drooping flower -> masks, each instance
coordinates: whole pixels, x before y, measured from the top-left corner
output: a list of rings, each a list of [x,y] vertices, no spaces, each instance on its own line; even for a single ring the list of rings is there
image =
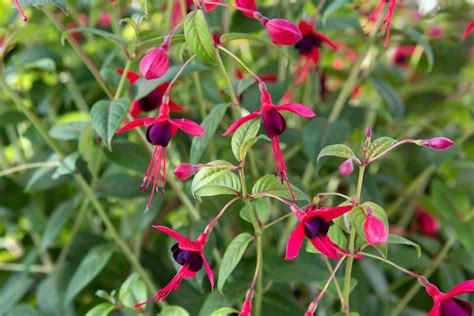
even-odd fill
[[[146,135],[147,141],[155,147],[150,163],[144,177],[143,182],[140,187],[143,192],[147,191],[151,183],[153,183],[152,190],[149,200],[147,204],[147,209],[150,208],[154,193],[161,184],[163,194],[165,189],[166,175],[166,149],[172,137],[176,135],[178,128],[190,135],[200,137],[206,133],[200,125],[190,120],[184,119],[171,119],[169,116],[170,109],[169,104],[163,103],[160,108],[159,115],[154,118],[146,118],[136,119],[126,124],[116,132],[120,133],[140,126],[147,127]]]
[[[297,86],[306,80],[309,74],[310,68],[316,69],[320,59],[320,49],[323,43],[325,43],[330,46],[333,50],[337,50],[336,44],[329,39],[326,35],[315,31],[313,25],[310,23],[303,20],[299,22],[298,27],[301,33],[302,37],[294,46],[299,52],[300,56],[296,63],[295,69],[295,73],[298,73],[296,83]]]
[[[474,20],[471,20],[466,27],[463,33],[462,38],[464,41],[474,30]]]
[[[368,21],[370,28],[373,28],[379,21],[383,16],[385,4],[388,3],[388,9],[387,13],[384,18],[384,20],[379,30],[385,30],[386,34],[384,45],[385,49],[388,45],[388,43],[390,36],[390,32],[391,22],[394,12],[396,6],[397,0],[377,0],[379,1],[376,7],[369,16]]]
[[[302,39],[302,35],[301,32],[296,25],[289,21],[284,19],[270,19],[263,17],[258,17],[259,20],[264,27],[271,38],[273,43],[278,45],[282,45],[289,46],[294,45]]]
[[[306,236],[315,248],[328,258],[337,259],[339,258],[339,254],[349,255],[347,252],[332,242],[328,235],[330,221],[352,210],[353,205],[318,209],[313,205],[311,205],[304,210],[299,210],[296,212],[299,222],[298,224],[292,232],[287,242],[285,260],[291,260],[298,256],[302,244]]]
[[[348,159],[344,161],[344,162],[340,164],[339,169],[341,175],[346,176],[351,175],[354,170],[353,162],[352,159]]]
[[[139,99],[133,100],[131,104],[130,110],[130,114],[134,117],[139,116],[143,112],[147,112],[152,111],[158,108],[161,104],[163,96],[165,92],[169,87],[169,83],[164,83],[159,85],[153,90],[145,96]],[[133,85],[140,79],[140,75],[136,73],[128,71],[127,78],[131,85]],[[170,99],[169,102],[169,106],[171,111],[185,111],[187,110]],[[123,74],[123,69],[118,69],[116,73]]]
[[[257,7],[256,2],[255,0],[236,0],[236,3],[238,7],[253,11],[257,11]],[[250,18],[254,18],[254,14],[246,11],[241,11],[246,17]]]
[[[382,220],[372,214],[369,208],[368,214],[363,226],[364,234],[367,241],[370,245],[377,245],[386,243],[388,238],[388,232],[387,228]]]
[[[408,44],[410,45],[402,45],[398,47],[397,48],[394,53],[391,59],[392,64],[401,66],[405,66],[408,65],[409,58],[413,55],[414,51],[415,51],[416,45]]]
[[[450,148],[454,143],[453,141],[448,138],[444,137],[435,137],[435,138],[424,140],[422,141],[422,145],[428,148],[429,148],[437,150],[445,150]]]
[[[203,249],[207,242],[208,238],[207,234],[203,233],[194,241],[190,240],[179,233],[165,226],[154,226],[152,227],[168,235],[178,242],[172,246],[171,250],[175,261],[182,266],[168,285],[158,291],[155,296],[142,303],[135,304],[136,309],[137,308],[153,301],[164,301],[173,290],[178,290],[183,278],[189,279],[195,276],[201,269],[204,264],[204,266],[212,288],[214,287],[214,278],[213,273],[205,257]]]
[[[272,103],[271,97],[267,90],[263,90],[261,93],[261,108],[258,110],[233,122],[229,128],[224,132],[224,136],[228,135],[232,133],[243,124],[248,121],[261,116],[263,120],[264,129],[266,133],[272,141],[272,148],[274,159],[274,170],[275,176],[279,176],[282,182],[285,181],[294,201],[294,197],[288,178],[288,174],[286,164],[280,148],[279,136],[286,130],[286,122],[284,118],[280,113],[282,111],[288,111],[305,118],[311,118],[316,115],[311,108],[303,104],[293,103],[277,106]]]
[[[456,298],[456,296],[466,293],[474,292],[474,278],[463,282],[453,287],[448,293],[444,293],[440,291],[436,286],[432,284],[428,284],[425,289],[429,296],[432,297],[434,303],[433,307],[427,315],[428,316],[470,316],[472,313],[472,307],[470,303],[460,299]]]
[[[416,211],[415,220],[418,227],[422,233],[429,236],[437,233],[440,227],[440,223],[439,222],[436,218],[421,207],[417,206],[415,210]]]

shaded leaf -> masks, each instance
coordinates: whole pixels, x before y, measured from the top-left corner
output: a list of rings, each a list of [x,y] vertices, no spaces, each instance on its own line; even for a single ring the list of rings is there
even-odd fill
[[[111,150],[111,142],[114,135],[122,121],[122,119],[126,116],[130,103],[128,99],[122,98],[123,99],[111,100],[102,100],[95,103],[92,107],[90,115],[91,123],[94,129],[101,138],[109,150]]]
[[[354,152],[347,146],[342,144],[336,144],[332,145],[329,145],[323,148],[320,152],[317,158],[318,163],[320,159],[321,158],[327,156],[334,156],[344,158],[350,158],[355,156]]]
[[[267,175],[260,178],[254,185],[252,189],[252,194],[261,193],[267,193],[281,197],[289,200],[292,198],[286,183],[281,183],[280,179],[272,175]],[[304,200],[309,201],[309,196],[300,189],[290,183],[293,192],[296,200]]]
[[[184,31],[186,42],[191,50],[199,57],[205,61],[212,64],[217,64],[217,54],[212,37],[211,33],[210,33],[206,19],[202,10],[198,10],[193,12],[190,17],[189,16],[184,25]]]
[[[234,133],[232,137],[231,143],[232,151],[234,155],[238,161],[243,161],[248,151],[251,147],[258,140],[256,136],[259,130],[262,121],[258,118],[247,122],[240,126]]]

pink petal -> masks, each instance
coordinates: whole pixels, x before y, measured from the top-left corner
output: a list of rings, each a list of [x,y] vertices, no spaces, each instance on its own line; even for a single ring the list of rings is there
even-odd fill
[[[257,9],[256,1],[254,0],[236,0],[236,3],[238,7],[253,11],[256,11]],[[249,18],[254,18],[253,13],[252,13],[245,11],[241,11],[242,14]]]
[[[474,279],[470,279],[470,280],[465,281],[455,286],[447,293],[445,297],[447,298],[451,298],[465,293],[474,292]]]
[[[140,78],[140,75],[134,72],[130,71],[127,74],[127,78],[131,85],[135,84]],[[117,68],[117,73],[121,75],[123,74],[124,70],[120,68],[118,70]]]
[[[205,132],[203,128],[198,124],[190,120],[184,119],[173,119],[169,121],[177,127],[182,130],[189,135],[201,137],[205,135]]]
[[[432,309],[428,312],[427,316],[440,316],[440,311],[441,303],[437,301],[435,301]]]
[[[223,134],[223,136],[226,136],[232,133],[237,129],[243,124],[248,121],[260,116],[260,111],[256,111],[256,112],[251,113],[233,122],[230,126]]]
[[[157,79],[164,75],[168,71],[169,65],[169,60],[168,55],[166,50],[161,47],[157,47],[150,50],[142,59],[139,64],[139,68],[141,73],[143,77],[147,80]]]
[[[140,118],[142,119],[137,119],[127,123],[117,131],[117,133],[121,133],[130,129],[135,128],[141,126],[148,126],[152,124],[155,120],[155,118]]]
[[[199,271],[193,271],[187,270],[184,276],[185,278],[190,279],[194,277],[198,272]]]
[[[306,214],[303,218],[303,220],[306,220],[316,216],[320,217],[326,221],[329,221],[342,215],[351,210],[352,210],[353,206],[354,205],[348,205],[346,206],[335,207],[316,210],[312,211]]]
[[[309,118],[315,117],[316,115],[311,108],[303,104],[295,103],[290,103],[292,104],[287,104],[275,107],[276,110],[281,111],[287,111],[292,112],[302,117]]]
[[[168,235],[177,241],[178,241],[178,245],[180,249],[185,250],[197,251],[201,251],[201,247],[194,242],[185,237],[179,233],[167,227],[163,226],[151,226],[154,228]]]
[[[217,5],[215,4],[204,4],[204,7],[206,11],[210,11],[214,9]],[[221,0],[214,0],[211,2],[221,2]]]
[[[338,253],[337,249],[340,248],[332,242],[327,235],[322,237],[318,236],[310,240],[311,242],[315,248],[321,252],[321,253],[329,258],[334,259],[339,259]]]
[[[337,45],[333,42],[325,35],[321,33],[317,32],[312,33],[320,40],[323,42],[324,42],[330,46],[333,50],[337,50]]]
[[[300,222],[291,233],[288,239],[287,244],[286,251],[285,260],[291,260],[298,256],[301,247],[305,237],[304,225]]]
[[[211,286],[211,288],[214,288],[214,279],[213,272],[206,259],[204,255],[204,252],[201,250],[200,252],[202,257],[206,272],[208,276]]]

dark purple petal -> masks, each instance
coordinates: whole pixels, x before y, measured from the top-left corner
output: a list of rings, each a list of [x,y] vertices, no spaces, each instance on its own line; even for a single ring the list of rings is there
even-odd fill
[[[165,121],[166,122],[161,122],[151,125],[147,130],[146,135],[148,142],[154,145],[158,145],[162,147],[166,147],[169,143],[170,140],[172,136],[172,131],[171,126],[169,122]]]
[[[310,239],[311,239],[317,236],[323,236],[327,235],[329,228],[329,224],[321,218],[316,216],[317,217],[313,217],[308,220],[304,222],[304,227],[306,236]]]
[[[276,135],[280,135],[284,132],[286,128],[286,124],[285,120],[281,114],[275,109],[271,108],[271,109],[264,112],[263,117],[263,122],[264,128],[268,136]]]
[[[472,306],[467,302],[456,298],[452,298],[452,299],[445,300],[441,302],[440,311],[440,316],[470,316],[472,313]]]

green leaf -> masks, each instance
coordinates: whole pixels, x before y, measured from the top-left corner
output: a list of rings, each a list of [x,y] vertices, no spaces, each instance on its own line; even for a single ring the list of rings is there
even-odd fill
[[[128,99],[122,98],[123,99],[111,100],[102,100],[95,103],[92,107],[90,115],[91,123],[94,129],[101,138],[109,150],[111,150],[111,142],[114,135],[122,121],[122,119],[126,116],[130,102]]]
[[[2,280],[2,286],[0,290],[0,315],[4,315],[9,309],[22,299],[23,296],[27,293],[34,281],[27,273],[14,273],[9,275],[6,275],[7,279]]]
[[[380,154],[386,150],[397,142],[397,140],[390,137],[381,137],[376,139],[370,144],[370,145],[367,152],[367,156],[369,160]]]
[[[21,112],[16,110],[5,110],[7,111],[2,111],[0,114],[0,127],[4,127],[11,124],[17,124],[25,120],[26,119],[25,115]]]
[[[262,223],[266,223],[269,219],[271,215],[271,207],[270,200],[268,199],[256,199],[252,202],[254,205],[254,209],[257,213],[259,219]],[[252,222],[249,214],[248,211],[247,207],[242,207],[239,213],[239,216],[246,221],[250,223]]]
[[[291,199],[291,195],[286,183],[281,183],[280,179],[272,175],[267,175],[260,178],[254,185],[252,189],[252,194],[261,193],[267,193],[281,197],[287,199]],[[309,196],[300,189],[290,183],[293,192],[296,200],[302,200],[309,201]]]
[[[24,8],[29,7],[36,7],[47,6],[51,5],[57,7],[62,10],[66,15],[67,13],[67,9],[65,5],[65,1],[63,0],[19,0],[18,4],[19,3],[20,7]]]
[[[55,180],[64,175],[70,174],[74,172],[77,159],[79,158],[79,152],[75,152],[65,157],[62,164],[56,168],[55,172],[52,175],[52,179],[54,179]]]
[[[54,138],[60,140],[75,140],[79,139],[81,134],[85,127],[88,123],[85,121],[77,121],[69,123],[57,125],[53,126],[49,131],[49,135]]]
[[[431,46],[428,40],[424,38],[422,34],[418,31],[416,29],[410,28],[403,28],[403,30],[402,31],[410,37],[418,44],[422,47],[428,61],[428,65],[427,72],[431,72],[434,64],[434,54]]]
[[[69,34],[78,32],[85,33],[90,33],[104,38],[110,41],[116,45],[120,47],[125,49],[127,44],[121,37],[115,34],[102,30],[94,28],[88,27],[75,27],[77,28],[72,28],[67,30],[62,33],[61,38],[61,42],[63,46],[66,38]]]
[[[71,216],[75,213],[80,200],[76,197],[59,205],[49,218],[49,219],[44,230],[43,237],[40,243],[39,250],[42,254],[53,242],[59,233]]]
[[[224,308],[220,308],[212,312],[209,316],[226,316],[230,314],[237,314],[240,312],[234,308],[228,307],[222,307]]]
[[[135,304],[145,301],[147,298],[147,290],[146,285],[142,279],[140,278],[139,274],[135,272],[130,275],[120,288],[119,293],[119,299],[121,303],[125,306],[133,309]]]
[[[371,77],[370,81],[376,89],[382,98],[386,101],[389,106],[390,111],[392,115],[396,120],[400,120],[403,118],[405,110],[405,105],[403,101],[395,89],[387,83],[377,78]]]
[[[240,261],[246,249],[249,244],[253,239],[252,235],[248,233],[241,233],[234,238],[225,251],[219,271],[218,278],[218,288],[221,293],[223,288],[226,281],[232,272]]]
[[[115,306],[110,303],[103,303],[96,306],[90,310],[86,313],[86,316],[105,316],[109,315],[110,312],[114,310]]]
[[[114,141],[113,144],[114,152],[105,151],[107,158],[123,168],[141,173],[145,171],[148,165],[149,161],[149,153],[144,146],[125,140],[119,139],[121,140]]]
[[[239,177],[231,170],[227,168],[217,167],[215,168],[207,167],[202,169],[194,176],[191,188],[192,194],[199,200],[203,197],[207,196],[224,195],[238,195],[241,189],[241,185]],[[213,165],[225,165],[231,166],[233,165],[224,160],[218,160],[207,163]]]
[[[401,244],[411,246],[415,248],[417,252],[418,257],[421,257],[421,247],[416,243],[401,236],[396,235],[392,234],[389,234],[388,239],[388,243],[391,244]]]
[[[196,315],[201,316],[208,316],[217,309],[228,306],[233,304],[227,298],[227,297],[223,295],[218,291],[214,291],[210,293],[209,293],[202,304],[198,314]]]
[[[350,158],[355,156],[354,152],[347,146],[342,144],[335,144],[333,145],[329,145],[323,148],[320,152],[317,158],[318,163],[320,159],[321,158],[325,156],[334,156],[344,158]]]
[[[70,303],[79,292],[85,288],[101,271],[109,261],[113,253],[113,249],[108,245],[100,245],[95,247],[86,255],[73,275],[66,290],[65,299],[66,304]]]
[[[165,306],[158,315],[161,316],[189,316],[190,314],[183,308],[179,306],[169,305],[167,306]]]
[[[206,19],[202,10],[198,10],[193,13],[192,12],[190,16],[186,21],[184,25],[184,33],[186,42],[191,50],[199,57],[205,61],[212,64],[217,64],[217,55],[211,33],[209,30],[208,25]]]
[[[216,131],[228,107],[228,104],[220,104],[215,106],[204,119],[201,124],[205,131],[205,135],[202,137],[194,137],[191,144],[190,155],[190,163],[194,164],[198,163],[203,154],[207,148],[209,141],[213,138]]]
[[[249,121],[240,126],[234,133],[232,137],[231,143],[232,151],[234,155],[238,161],[243,161],[249,149],[256,143],[258,139],[256,136],[259,130],[261,124],[261,120],[257,118]]]

